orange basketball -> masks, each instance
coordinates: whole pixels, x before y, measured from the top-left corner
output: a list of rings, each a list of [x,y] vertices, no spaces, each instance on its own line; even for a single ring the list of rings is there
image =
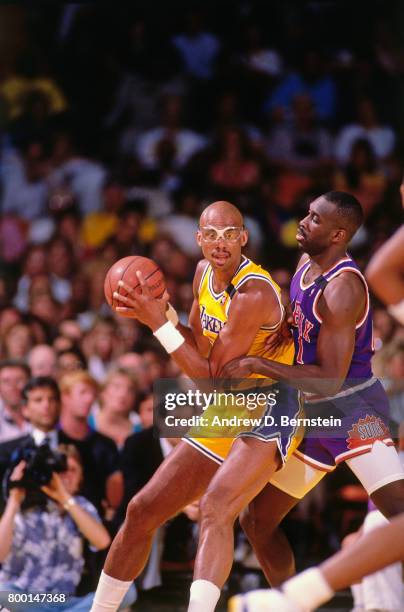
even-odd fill
[[[118,282],[121,280],[136,292],[141,292],[139,280],[136,273],[140,271],[153,297],[157,298],[161,298],[165,290],[165,281],[163,273],[155,262],[151,259],[140,256],[129,256],[119,260],[111,266],[105,278],[104,285],[104,291],[106,299],[113,310],[118,306],[125,306],[125,304],[113,298],[113,293],[117,292],[126,297],[127,293],[123,288],[118,286]]]

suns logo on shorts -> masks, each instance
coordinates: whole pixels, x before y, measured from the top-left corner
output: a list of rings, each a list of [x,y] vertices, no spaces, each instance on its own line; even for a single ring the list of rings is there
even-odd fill
[[[224,325],[224,322],[217,318],[213,316],[208,314],[205,306],[201,306],[200,313],[201,324],[203,329],[213,333],[218,334]]]
[[[366,444],[372,444],[377,440],[382,440],[390,437],[387,427],[380,417],[373,415],[366,415],[366,418],[361,418],[353,425],[351,430],[348,433],[347,444],[349,449],[353,449],[362,446],[366,441]]]

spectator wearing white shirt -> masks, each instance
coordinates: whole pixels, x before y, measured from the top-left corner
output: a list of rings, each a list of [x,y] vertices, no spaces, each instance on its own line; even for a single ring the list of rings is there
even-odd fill
[[[81,215],[85,215],[100,209],[102,205],[102,191],[106,178],[106,172],[103,166],[99,163],[87,158],[75,151],[71,134],[67,132],[62,132],[56,135],[52,153],[52,159],[53,169],[49,176],[49,181],[53,189],[68,187],[76,198]]]
[[[29,291],[32,278],[41,275],[46,274],[47,270],[47,256],[45,247],[42,245],[31,245],[26,252],[23,265],[23,274],[19,279],[17,287],[17,292],[13,301],[15,305],[20,311],[25,312],[29,311]]]
[[[30,222],[47,214],[47,201],[49,194],[49,186],[47,180],[47,173],[48,169],[45,148],[42,142],[32,141],[23,145],[20,151],[10,149],[4,152],[1,161],[1,170],[2,190],[1,205],[2,213],[15,215]]]
[[[195,239],[195,235],[198,228],[198,220],[200,212],[200,208],[201,204],[199,199],[193,192],[184,192],[180,197],[177,213],[164,217],[159,224],[159,229],[162,234],[167,235],[176,243],[187,256],[194,258],[199,258],[198,246]]]
[[[380,124],[374,102],[368,98],[363,98],[359,100],[357,107],[357,121],[342,128],[337,137],[335,147],[335,153],[337,160],[340,164],[345,164],[349,161],[354,143],[358,140],[367,140],[372,147],[376,156],[380,160],[384,160],[392,153],[395,145],[395,135],[393,129],[389,126]]]
[[[161,126],[155,128],[145,132],[141,135],[137,141],[136,148],[136,153],[142,165],[147,169],[153,170],[158,168],[159,163],[158,148],[160,142],[166,141],[171,143],[175,151],[173,163],[175,168],[182,168],[189,160],[193,155],[205,147],[207,143],[206,138],[191,130],[184,128],[182,124],[183,102],[181,96],[169,95],[163,100],[162,119]]]
[[[71,283],[75,269],[75,264],[73,251],[70,243],[65,239],[61,237],[55,237],[50,243],[48,247],[48,261],[51,284],[52,295],[57,301],[63,304],[67,302],[71,297],[72,293],[72,288]]]
[[[274,128],[269,141],[267,153],[270,159],[283,166],[302,173],[314,171],[322,165],[332,163],[332,139],[328,130],[320,126],[317,118],[312,100],[307,94],[302,94],[295,97],[293,101],[293,122],[289,124],[282,124]]]
[[[198,11],[193,11],[188,15],[186,31],[173,38],[173,43],[181,55],[186,72],[192,77],[203,80],[211,79],[213,75],[215,62],[220,50],[220,43],[216,36],[209,32],[203,30],[202,14]]]

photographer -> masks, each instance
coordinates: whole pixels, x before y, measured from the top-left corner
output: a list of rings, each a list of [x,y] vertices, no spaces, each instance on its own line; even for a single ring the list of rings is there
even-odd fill
[[[0,444],[0,471],[2,476],[12,462],[18,450],[27,447],[39,447],[42,443],[46,442],[50,449],[56,450],[59,443],[59,436],[56,428],[58,423],[60,411],[60,394],[58,386],[54,379],[50,377],[32,377],[25,385],[22,391],[22,395],[24,403],[22,407],[22,414],[29,424],[29,431],[24,435]],[[18,461],[14,459],[15,463]]]
[[[110,541],[108,533],[101,523],[95,507],[85,498],[77,495],[83,476],[81,457],[74,445],[59,446],[59,433],[57,427],[60,410],[60,395],[58,385],[51,377],[37,377],[29,380],[24,389],[24,415],[31,424],[30,434],[0,445],[0,468],[3,474],[3,493],[7,501],[0,523],[0,560],[3,564],[0,574],[0,603],[12,611],[36,610],[57,612],[61,610],[83,611],[90,609],[91,594],[83,598],[72,597],[80,580],[84,564],[83,545],[85,539],[95,549],[107,548]],[[26,603],[26,593],[57,593],[57,599]],[[67,458],[64,462],[59,448],[66,449]],[[18,601],[9,601],[13,593]],[[67,597],[62,602],[59,595]],[[131,602],[135,598],[131,592]]]
[[[0,602],[11,610],[23,610],[30,609],[59,611],[60,610],[81,611],[88,610],[92,599],[92,593],[80,598],[72,596],[81,578],[84,563],[83,552],[84,539],[88,540],[91,546],[97,549],[106,548],[110,542],[109,534],[103,526],[93,505],[82,496],[77,495],[82,479],[82,469],[80,457],[76,448],[70,445],[58,447],[67,457],[67,469],[60,473],[54,472],[49,483],[40,487],[47,498],[46,506],[34,506],[25,510],[20,509],[26,495],[26,490],[14,485],[23,481],[27,463],[21,460],[13,470],[10,477],[10,491],[4,514],[0,520],[0,561],[3,565],[0,571]],[[57,595],[50,603],[46,601],[28,604],[24,597],[28,594],[36,595],[36,593]]]

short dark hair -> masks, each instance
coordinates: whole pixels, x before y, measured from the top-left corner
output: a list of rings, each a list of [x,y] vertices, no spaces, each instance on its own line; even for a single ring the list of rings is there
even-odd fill
[[[24,361],[16,359],[5,359],[0,361],[0,371],[5,368],[18,368],[24,371],[29,378],[31,376],[31,372],[30,368]]]
[[[126,219],[129,215],[134,214],[144,215],[147,209],[147,201],[144,199],[131,199],[133,200],[126,201],[121,208],[118,213],[118,217],[121,221]]]
[[[80,349],[80,348],[73,344],[70,348],[67,348],[62,350],[57,353],[57,357],[58,359],[63,356],[67,354],[71,354],[75,356],[76,357],[78,362],[80,362],[82,369],[87,369],[87,361],[83,353]]]
[[[60,390],[58,385],[54,378],[47,376],[39,376],[35,377],[32,377],[23,388],[22,395],[24,400],[27,401],[29,392],[34,391],[32,390],[43,388],[47,388],[51,389],[54,393],[56,397],[58,402],[60,401]]]
[[[356,197],[348,193],[340,191],[329,191],[322,196],[329,202],[336,206],[338,215],[343,218],[347,227],[345,228],[349,230],[350,239],[353,235],[362,224],[364,220],[364,216],[362,207]]]

